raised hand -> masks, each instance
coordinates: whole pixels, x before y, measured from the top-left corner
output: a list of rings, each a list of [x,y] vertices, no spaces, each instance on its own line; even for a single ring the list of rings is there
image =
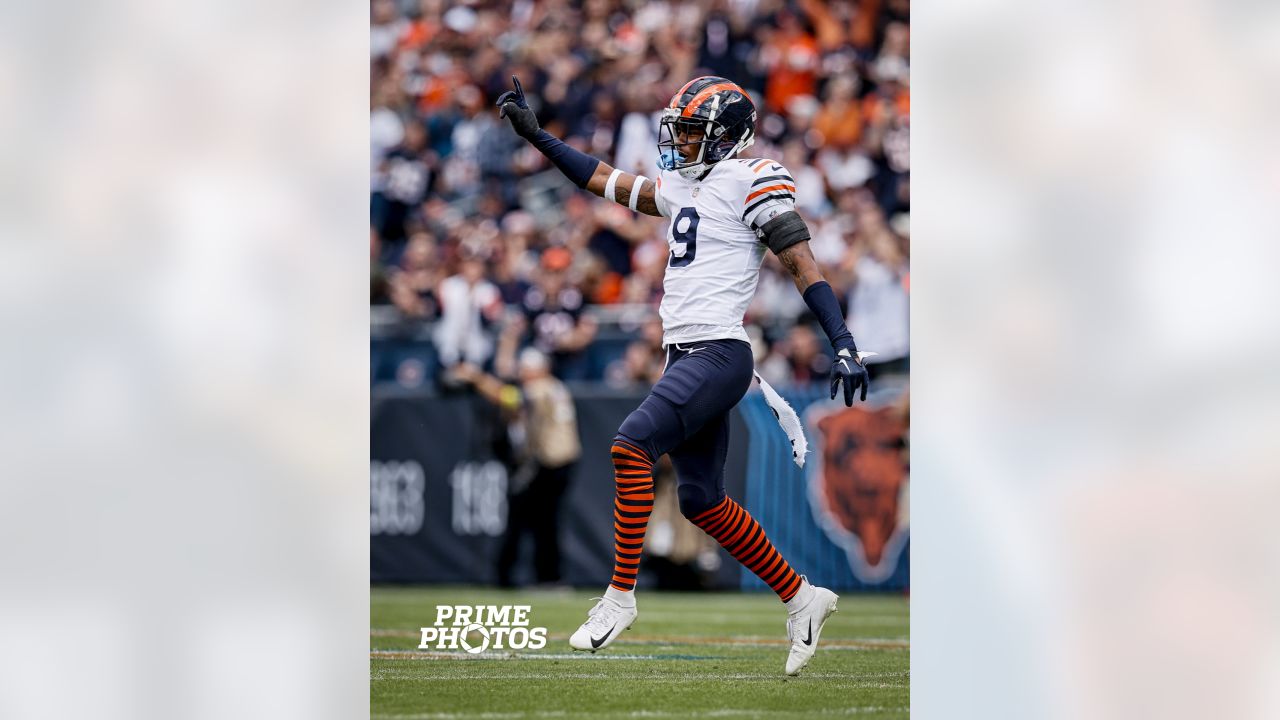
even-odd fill
[[[529,107],[520,83],[517,77],[513,75],[512,78],[515,89],[507,91],[498,98],[496,105],[500,108],[499,117],[508,119],[516,133],[529,140],[541,130],[534,113]]]

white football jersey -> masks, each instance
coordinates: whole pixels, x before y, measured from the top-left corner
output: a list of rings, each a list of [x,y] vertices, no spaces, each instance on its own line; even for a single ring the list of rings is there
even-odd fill
[[[670,253],[664,279],[664,295],[659,309],[664,330],[664,345],[706,340],[735,338],[748,341],[742,319],[755,292],[766,247],[755,229],[782,213],[794,210],[795,181],[782,165],[766,159],[730,159],[716,163],[706,177],[698,181],[686,180],[676,171],[662,171],[657,179],[656,202],[661,215],[672,218],[667,233]]]

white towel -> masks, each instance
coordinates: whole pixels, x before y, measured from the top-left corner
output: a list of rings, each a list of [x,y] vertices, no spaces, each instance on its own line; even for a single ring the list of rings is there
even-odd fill
[[[803,468],[808,450],[808,443],[803,431],[803,427],[798,415],[794,410],[758,373],[753,371],[754,379],[760,386],[766,402],[789,440],[792,450],[793,460],[797,466]],[[878,354],[874,351],[859,351],[856,356],[860,362],[866,358]]]
[[[766,402],[789,440],[792,450],[793,460],[798,467],[803,467],[808,449],[808,445],[800,419],[792,407],[757,373],[753,373],[755,380],[760,386]]]

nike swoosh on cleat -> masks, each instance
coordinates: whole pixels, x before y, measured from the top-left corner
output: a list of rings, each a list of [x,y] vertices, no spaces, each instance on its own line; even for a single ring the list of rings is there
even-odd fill
[[[616,623],[606,634],[599,638],[591,638],[591,644],[593,648],[599,648],[611,635],[616,627]]]
[[[808,627],[807,636],[802,642],[807,646],[812,644],[812,620],[810,617]]]

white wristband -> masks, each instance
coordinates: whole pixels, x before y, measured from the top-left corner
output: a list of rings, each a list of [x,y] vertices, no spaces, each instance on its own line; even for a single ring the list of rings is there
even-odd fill
[[[644,176],[636,176],[636,179],[632,186],[629,203],[629,210],[636,211],[642,182],[649,179]]]
[[[621,174],[620,170],[615,168],[612,172],[607,181],[604,191],[604,197],[609,200],[616,202],[615,195],[615,187],[617,179]]]

